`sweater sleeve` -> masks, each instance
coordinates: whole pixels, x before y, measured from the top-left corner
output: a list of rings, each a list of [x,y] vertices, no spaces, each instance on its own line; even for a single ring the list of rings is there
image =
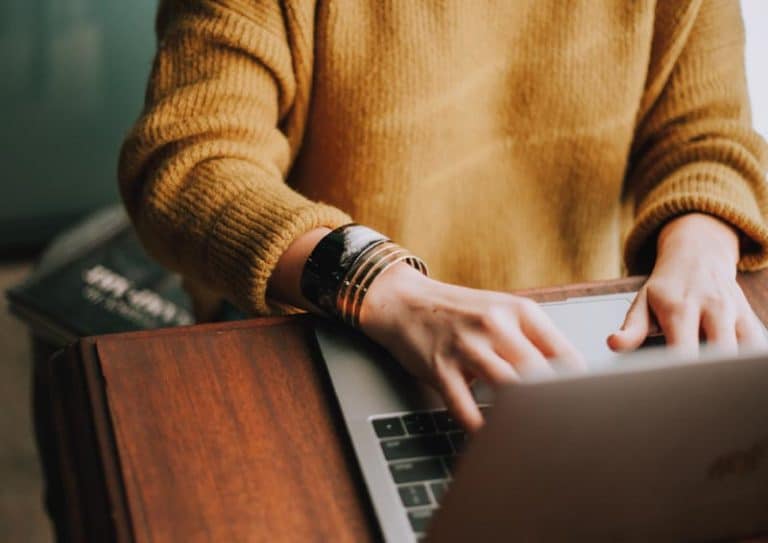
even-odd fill
[[[305,232],[321,226],[334,227],[351,221],[338,209],[308,200],[288,187],[284,180],[301,139],[302,111],[306,110],[312,58],[311,14],[302,13],[298,1],[281,5],[276,1],[209,0],[163,1],[158,15],[158,49],[148,86],[144,111],[123,144],[118,174],[122,197],[139,235],[149,252],[168,267],[226,297],[248,311],[258,314],[278,313],[285,309],[266,299],[267,280],[290,242]]]
[[[654,260],[656,235],[662,226],[672,218],[688,212],[701,212],[713,215],[729,223],[742,233],[741,270],[754,270],[768,265],[768,192],[766,184],[768,153],[765,142],[752,129],[744,66],[744,29],[737,0],[702,0],[685,2],[660,2],[657,9],[656,32],[653,44],[645,97],[641,106],[625,184],[627,195],[635,204],[635,220],[625,243],[625,261],[629,272],[648,272]]]

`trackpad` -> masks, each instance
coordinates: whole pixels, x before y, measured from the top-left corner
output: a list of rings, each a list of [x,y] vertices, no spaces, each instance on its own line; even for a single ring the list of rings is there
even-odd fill
[[[548,304],[542,304],[542,308],[551,317],[555,324],[572,343],[584,356],[590,369],[598,369],[620,356],[608,348],[606,341],[608,336],[618,330],[623,322],[636,293],[628,293],[620,296],[605,298],[581,298]]]
[[[610,365],[619,355],[608,348],[606,341],[608,336],[617,331],[623,322],[636,293],[631,292],[625,294],[571,299],[561,302],[540,304],[558,328],[584,356],[590,370],[597,370]],[[493,391],[488,385],[478,381],[472,387],[478,403],[493,403]]]

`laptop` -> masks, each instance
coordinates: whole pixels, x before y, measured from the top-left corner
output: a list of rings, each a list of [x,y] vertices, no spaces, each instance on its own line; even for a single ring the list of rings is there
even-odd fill
[[[609,351],[604,340],[621,325],[635,292],[573,299],[541,305],[555,323],[588,359],[588,373],[512,384],[494,393],[487,387],[475,386],[474,395],[488,423],[470,442],[436,393],[410,376],[387,353],[363,337],[331,322],[319,322],[315,333],[385,542],[422,541],[428,533],[438,541],[494,540],[545,541],[704,541],[733,536],[747,536],[768,531],[768,379],[768,354],[758,354],[727,360],[711,353],[695,364],[673,359],[671,354],[659,349],[621,356]]]

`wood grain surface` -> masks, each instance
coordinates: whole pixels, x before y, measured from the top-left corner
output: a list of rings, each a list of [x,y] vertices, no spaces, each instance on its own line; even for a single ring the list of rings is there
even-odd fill
[[[308,318],[208,327],[198,330],[105,337],[97,342],[135,541],[365,541],[375,538],[374,523],[333,405],[329,408],[328,382],[315,362]]]
[[[91,395],[100,452],[118,540],[143,542],[250,541],[372,541],[380,538],[323,366],[319,364],[309,316],[266,319],[105,336],[90,340],[96,352],[85,375]],[[622,280],[520,292],[543,302],[584,295],[636,290],[642,283],[642,277]],[[768,323],[768,295],[765,273],[744,276],[740,279],[758,314]]]

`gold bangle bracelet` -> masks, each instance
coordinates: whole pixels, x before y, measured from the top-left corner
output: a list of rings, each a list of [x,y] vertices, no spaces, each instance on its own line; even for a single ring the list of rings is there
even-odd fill
[[[401,254],[405,251],[395,244],[389,244],[389,245],[374,253],[360,263],[360,266],[353,273],[344,297],[340,302],[339,309],[343,320],[349,324],[354,326],[355,320],[355,308],[358,304],[358,300],[362,293],[366,279],[373,270],[374,274],[376,267],[383,261],[393,258],[393,255]]]
[[[395,244],[390,242],[383,242],[372,247],[361,255],[343,279],[336,300],[336,311],[343,321],[349,324],[351,320],[348,316],[350,315],[352,301],[356,296],[355,294],[359,288],[360,278],[365,275],[375,263],[379,259],[391,253],[395,249],[399,247]]]
[[[385,269],[398,262],[404,260],[408,257],[409,253],[403,249],[399,249],[379,258],[358,284],[358,287],[354,293],[349,314],[351,320],[350,324],[354,327],[359,327],[359,317],[363,301],[372,283]]]
[[[362,303],[373,281],[384,271],[398,262],[405,262],[424,274],[428,274],[426,264],[420,259],[400,246],[391,242],[386,242],[373,247],[361,256],[344,279],[336,301],[337,314],[341,320],[354,327],[359,327],[359,320]]]

